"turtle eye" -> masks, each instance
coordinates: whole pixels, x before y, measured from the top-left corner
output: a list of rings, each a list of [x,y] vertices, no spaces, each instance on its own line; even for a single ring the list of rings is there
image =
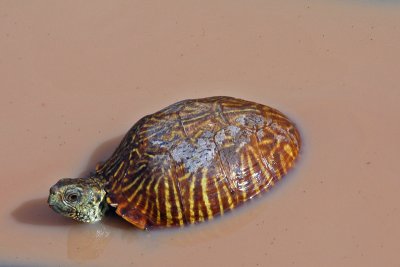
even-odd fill
[[[79,194],[75,192],[71,192],[71,193],[66,194],[65,199],[68,203],[76,203],[79,199]]]

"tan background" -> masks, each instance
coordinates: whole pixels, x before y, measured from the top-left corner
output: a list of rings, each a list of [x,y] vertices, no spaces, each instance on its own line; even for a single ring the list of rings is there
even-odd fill
[[[400,6],[394,2],[342,1],[216,1],[0,1],[0,162],[1,166],[0,187],[0,264],[52,266],[217,266],[399,266],[400,214],[399,206],[400,66]],[[287,179],[263,197],[224,217],[198,226],[175,230],[140,232],[116,217],[107,218],[102,224],[84,225],[61,218],[46,206],[48,188],[61,177],[77,177],[93,169],[97,161],[106,159],[128,128],[141,117],[179,100],[214,95],[229,95],[255,101],[275,107],[287,114],[300,126],[305,141],[300,163]]]

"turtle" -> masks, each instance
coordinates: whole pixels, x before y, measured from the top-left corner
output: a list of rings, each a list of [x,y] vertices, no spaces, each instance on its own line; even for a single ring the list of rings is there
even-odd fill
[[[133,125],[109,159],[97,165],[96,170],[84,178],[63,178],[50,188],[48,203],[53,210],[60,214],[82,222],[97,222],[103,218],[107,210],[114,211],[124,219],[140,229],[149,229],[155,227],[166,227],[181,226],[203,222],[225,213],[268,190],[286,175],[296,162],[300,151],[301,141],[299,130],[289,118],[276,109],[254,102],[226,96],[217,96],[204,98],[184,100],[171,105],[153,114],[145,116]]]

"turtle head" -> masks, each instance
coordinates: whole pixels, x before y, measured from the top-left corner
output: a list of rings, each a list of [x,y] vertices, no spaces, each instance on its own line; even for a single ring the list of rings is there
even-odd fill
[[[107,206],[105,198],[106,192],[103,185],[98,178],[65,178],[60,180],[50,188],[50,192],[48,200],[48,203],[51,208],[58,213],[64,216],[72,218],[78,221],[87,222],[95,222],[101,220],[107,208]]]

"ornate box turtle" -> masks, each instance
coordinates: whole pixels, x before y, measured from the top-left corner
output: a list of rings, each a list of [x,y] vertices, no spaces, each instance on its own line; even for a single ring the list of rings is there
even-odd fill
[[[275,109],[256,103],[230,97],[210,97],[206,98],[181,101],[140,119],[128,132],[110,159],[97,167],[95,173],[88,178],[62,179],[51,187],[48,202],[51,208],[62,215],[84,222],[94,222],[100,220],[110,206],[114,208],[117,214],[139,228],[179,226],[201,222],[228,211],[267,190],[283,177],[294,164],[300,149],[300,135],[294,124],[284,115]]]

